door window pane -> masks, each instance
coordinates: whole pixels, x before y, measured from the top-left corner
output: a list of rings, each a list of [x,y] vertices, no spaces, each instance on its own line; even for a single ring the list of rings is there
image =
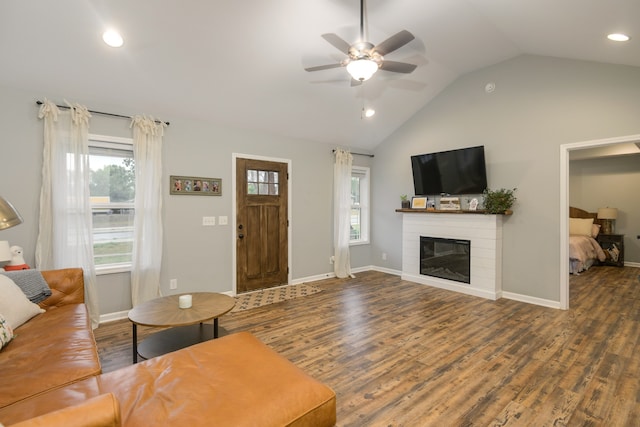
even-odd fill
[[[247,170],[247,194],[252,195],[279,195],[279,173],[275,171],[251,170]]]

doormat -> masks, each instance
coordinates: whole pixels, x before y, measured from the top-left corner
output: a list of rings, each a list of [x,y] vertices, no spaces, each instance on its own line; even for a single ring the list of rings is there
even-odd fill
[[[266,305],[283,301],[311,295],[323,291],[315,285],[302,284],[282,286],[281,287],[265,289],[236,296],[236,305],[230,312],[237,312],[259,307]]]

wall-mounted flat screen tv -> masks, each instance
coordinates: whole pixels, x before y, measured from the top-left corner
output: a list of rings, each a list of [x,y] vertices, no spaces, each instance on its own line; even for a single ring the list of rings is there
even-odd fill
[[[484,145],[466,148],[411,156],[415,195],[425,196],[446,194],[453,195],[476,194],[482,193],[487,187],[486,168],[484,150]]]

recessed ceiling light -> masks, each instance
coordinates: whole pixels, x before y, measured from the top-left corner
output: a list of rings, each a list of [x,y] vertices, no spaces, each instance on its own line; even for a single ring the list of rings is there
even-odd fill
[[[367,118],[369,118],[376,114],[374,109],[366,109],[364,112],[364,116]]]
[[[622,42],[627,41],[631,38],[625,34],[619,33],[612,33],[607,36],[608,39],[614,41]]]
[[[104,42],[111,47],[122,47],[124,42],[122,37],[117,31],[113,30],[108,30],[104,32],[102,37]]]

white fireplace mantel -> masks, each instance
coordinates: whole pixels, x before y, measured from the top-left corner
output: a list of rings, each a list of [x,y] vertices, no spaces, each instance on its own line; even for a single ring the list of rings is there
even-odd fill
[[[502,297],[502,215],[470,213],[466,214],[458,212],[450,213],[436,212],[432,213],[423,211],[417,212],[402,210],[403,220],[402,279],[436,287],[495,300]],[[450,239],[470,240],[470,284],[463,283],[420,274],[420,236]]]

